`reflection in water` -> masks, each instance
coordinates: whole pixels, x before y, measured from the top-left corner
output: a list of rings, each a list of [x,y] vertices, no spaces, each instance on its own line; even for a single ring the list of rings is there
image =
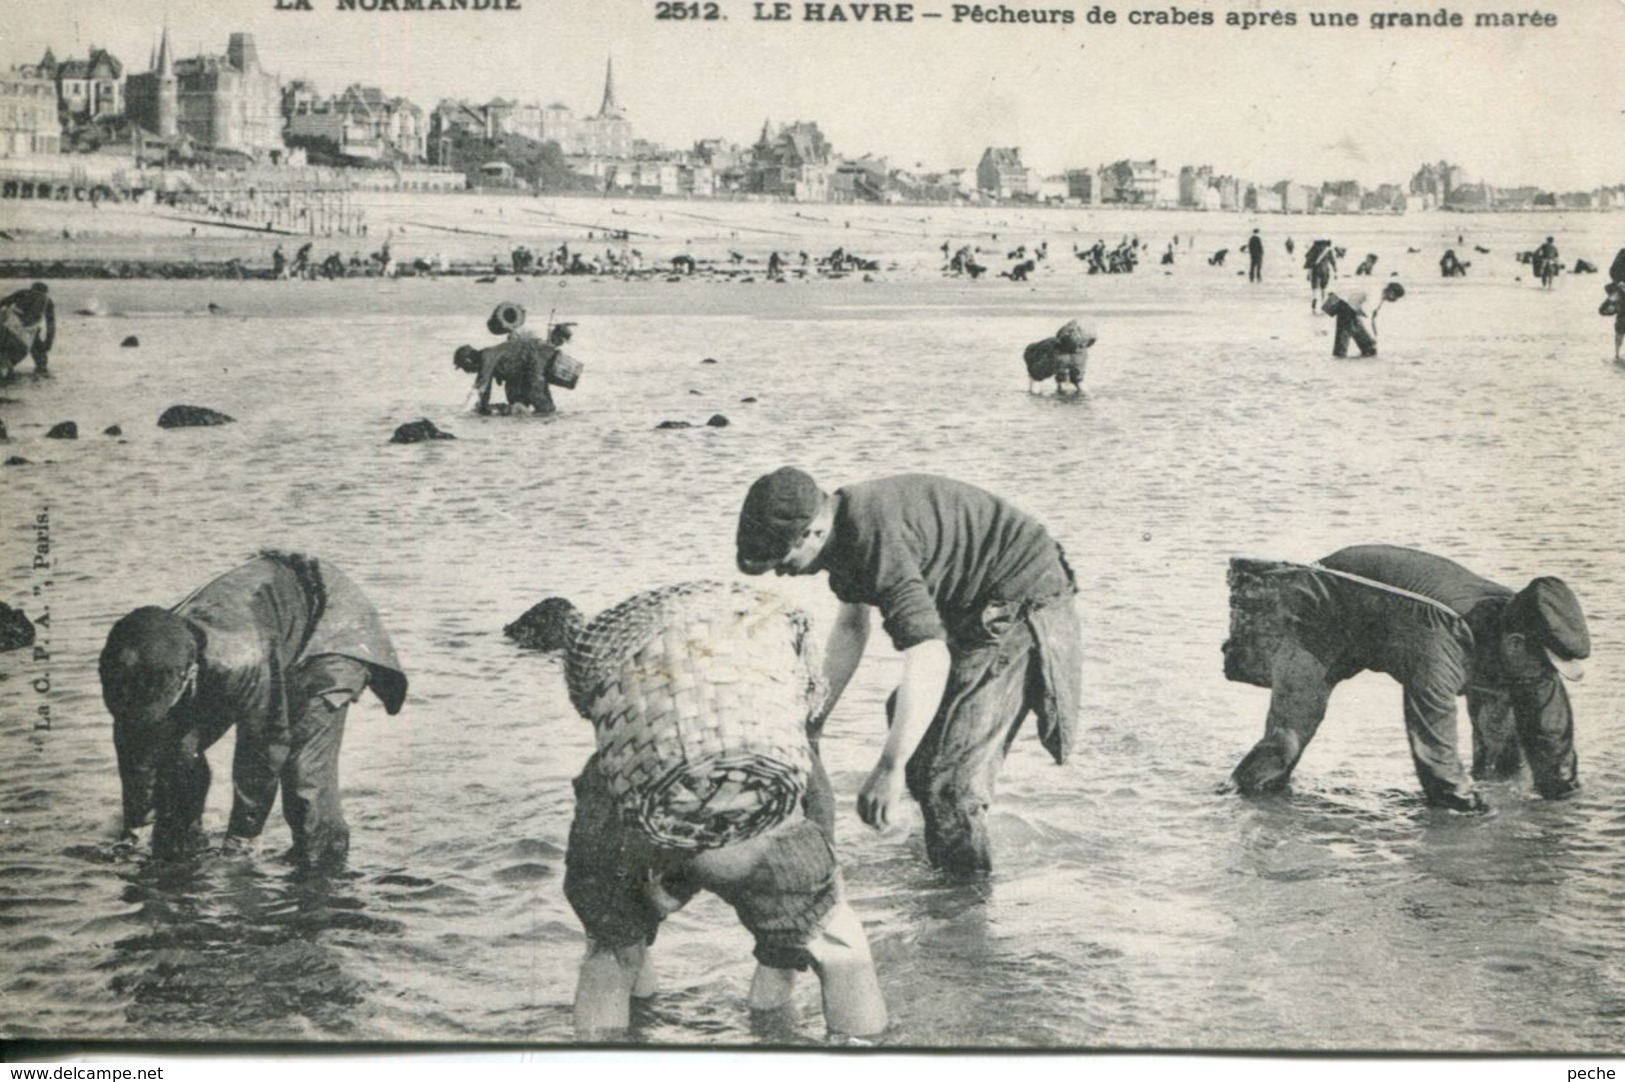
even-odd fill
[[[402,922],[368,915],[365,901],[353,892],[357,875],[331,877],[295,872],[271,874],[245,861],[208,858],[185,862],[146,861],[130,878],[121,900],[138,908],[125,919],[144,930],[113,943],[113,957],[100,968],[112,971],[110,990],[128,1001],[127,1019],[133,1026],[204,1039],[223,1033],[256,1033],[271,1037],[351,1038],[359,1036],[357,1013],[364,1014],[368,988],[330,944],[335,937],[344,937],[349,948],[359,947],[364,937],[401,936]]]

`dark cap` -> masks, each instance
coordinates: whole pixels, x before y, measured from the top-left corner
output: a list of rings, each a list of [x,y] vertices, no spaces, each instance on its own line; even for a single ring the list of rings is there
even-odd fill
[[[136,609],[119,620],[111,629],[98,664],[105,704],[117,719],[154,720],[169,706],[189,668],[197,660],[197,641],[185,620],[171,612],[153,605]]]
[[[1555,668],[1566,678],[1577,680],[1584,670],[1578,663],[1590,655],[1590,639],[1584,616],[1577,598],[1562,580],[1550,576],[1535,578],[1509,601],[1504,620],[1510,630],[1521,632],[1535,640],[1544,650]]]
[[[736,536],[737,564],[745,574],[762,574],[769,570],[791,550],[817,514],[824,495],[810,475],[793,467],[786,466],[760,477],[752,484],[742,506]]]
[[[44,294],[48,294],[49,290],[48,286],[45,282],[37,281],[30,286],[32,291]]]

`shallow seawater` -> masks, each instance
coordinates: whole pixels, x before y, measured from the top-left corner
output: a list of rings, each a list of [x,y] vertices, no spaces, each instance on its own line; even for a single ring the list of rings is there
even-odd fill
[[[920,229],[901,212],[866,211],[855,224],[903,268],[821,282],[643,281],[60,282],[56,379],[0,388],[10,454],[33,462],[2,470],[4,601],[50,616],[48,658],[0,654],[0,1032],[9,1037],[567,1042],[580,930],[561,893],[572,778],[591,749],[591,728],[572,712],[557,661],[514,649],[501,626],[549,594],[595,611],[647,586],[732,574],[733,516],[751,478],[788,461],[833,484],[904,470],[946,473],[1002,493],[1046,521],[1080,574],[1087,654],[1082,748],[1060,769],[1023,733],[1003,771],[994,824],[999,873],[980,888],[942,886],[925,867],[918,828],[875,836],[851,806],[883,737],[883,702],[900,666],[879,632],[823,743],[843,805],[838,849],[854,904],[868,927],[898,1046],[1615,1051],[1625,1010],[1625,696],[1622,685],[1619,402],[1625,391],[1596,279],[1570,275],[1543,294],[1510,257],[1554,228],[1543,218],[1266,219],[1268,281],[1254,288],[1204,254],[1244,239],[1243,218],[1026,216],[989,247],[1050,237],[1052,257],[1030,283],[941,281],[928,268],[949,228],[996,228],[965,213]],[[119,790],[94,661],[109,624],[132,606],[172,602],[264,547],[312,551],[348,571],[377,603],[413,682],[406,710],[390,719],[371,697],[352,709],[342,768],[355,847],[343,876],[303,880],[277,859],[288,833],[275,815],[258,860],[168,865],[106,859]],[[1405,746],[1397,685],[1373,675],[1343,685],[1287,796],[1250,803],[1219,788],[1262,729],[1267,693],[1222,679],[1229,555],[1312,559],[1350,542],[1416,544],[1514,586],[1541,572],[1564,575],[1588,608],[1595,654],[1574,696],[1584,791],[1553,804],[1512,783],[1490,787],[1495,817],[1462,819],[1423,806]],[[635,1038],[652,1043],[819,1044],[822,1029],[811,977],[785,1018],[749,1020],[750,940],[721,901],[703,897],[667,923],[658,947],[664,993],[638,1014]],[[587,367],[555,419],[471,417],[450,354],[504,297],[580,323],[571,350]],[[1340,235],[1402,273],[1410,295],[1381,312],[1381,359],[1337,362],[1283,238]],[[1020,348],[1080,314],[1100,331],[1082,401],[1027,394]],[[1088,277],[1069,252],[1102,236],[1197,234],[1169,274],[1151,260],[1135,276]],[[1606,265],[1618,243],[1604,214],[1561,220],[1564,253]],[[1434,261],[1462,226],[1487,248],[1467,280],[1439,280]],[[172,403],[207,405],[238,418],[223,428],[160,431],[154,421]],[[408,447],[387,443],[394,425],[427,416],[458,439]],[[231,739],[212,752],[216,781],[205,825],[224,830]],[[821,581],[778,581],[823,619],[833,606]],[[76,442],[42,438],[67,418],[80,425]],[[842,244],[843,225],[798,234]],[[110,315],[72,315],[94,297]]]

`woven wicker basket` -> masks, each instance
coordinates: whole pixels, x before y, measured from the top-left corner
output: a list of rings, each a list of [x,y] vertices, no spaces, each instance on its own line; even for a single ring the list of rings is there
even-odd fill
[[[640,594],[598,615],[572,639],[566,669],[572,703],[596,728],[600,765],[626,816],[656,842],[679,850],[712,848],[759,834],[785,820],[798,809],[812,764],[805,724],[825,699],[822,670],[807,614],[774,594],[744,584],[685,583]]]
[[[493,335],[503,335],[516,331],[524,325],[526,318],[525,309],[517,303],[504,301],[498,304],[488,319],[487,328]]]
[[[1230,594],[1230,634],[1222,648],[1225,679],[1266,687],[1272,687],[1272,663],[1277,648],[1285,633],[1278,597],[1276,573],[1301,567],[1292,563],[1236,557],[1230,560],[1228,574]]]
[[[566,389],[575,389],[584,367],[580,361],[561,351],[557,351],[547,369],[545,378],[548,382]]]

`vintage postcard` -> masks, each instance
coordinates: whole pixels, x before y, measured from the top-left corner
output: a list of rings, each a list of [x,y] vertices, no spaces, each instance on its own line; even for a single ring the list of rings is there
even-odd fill
[[[0,648],[0,1037],[23,1046],[602,1047],[1616,1056],[1625,997],[1620,791],[1625,784],[1625,561],[1619,550],[1625,299],[1625,3],[1026,0],[10,0],[0,51]]]

